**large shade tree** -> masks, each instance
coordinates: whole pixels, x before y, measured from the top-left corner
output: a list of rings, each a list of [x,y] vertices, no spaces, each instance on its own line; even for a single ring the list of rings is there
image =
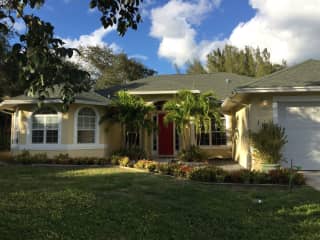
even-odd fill
[[[85,62],[88,67],[88,71],[96,78],[95,89],[102,89],[111,86],[120,84],[124,84],[131,81],[150,76],[156,74],[156,71],[147,67],[141,63],[134,59],[130,58],[124,53],[114,53],[109,47],[94,46],[80,48],[81,54],[81,59]]]
[[[51,23],[43,21],[29,10],[39,8],[45,4],[45,0],[2,0],[0,3],[0,36],[7,39],[14,33],[13,25],[19,18],[26,27],[25,33],[16,35],[17,40],[10,48],[10,54],[1,62],[2,68],[6,75],[11,74],[7,71],[8,67],[3,67],[13,62],[15,66],[15,81],[27,82],[28,92],[30,95],[37,96],[42,99],[45,98],[48,88],[53,88],[57,85],[60,85],[60,93],[62,100],[66,103],[72,102],[76,93],[90,89],[92,83],[88,73],[72,65],[65,64],[65,60],[71,57],[78,50],[70,48],[66,48],[63,41],[54,35],[54,28]],[[96,0],[89,0],[90,8],[98,10],[102,15],[100,19],[102,25],[106,28],[116,26],[119,35],[123,36],[129,28],[136,29],[141,19],[139,12],[139,6],[141,0],[132,0],[127,1],[117,0],[104,1]]]

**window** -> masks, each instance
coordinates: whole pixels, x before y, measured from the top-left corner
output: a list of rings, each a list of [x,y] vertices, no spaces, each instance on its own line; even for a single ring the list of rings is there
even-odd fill
[[[200,136],[200,145],[207,146],[214,146],[225,145],[227,144],[227,140],[225,128],[225,118],[223,117],[221,117],[221,126],[219,126],[213,118],[211,121],[209,133],[206,133],[202,132]]]
[[[140,131],[133,131],[135,132],[129,131],[131,132],[126,132],[126,135],[125,140],[126,146],[132,147],[133,146],[140,146]]]
[[[32,143],[35,144],[57,144],[58,142],[59,130],[59,120],[57,112],[49,108],[45,108],[38,111],[33,114],[32,119]]]
[[[95,143],[96,133],[97,128],[96,125],[97,118],[96,114],[94,110],[90,108],[84,108],[79,111],[78,115],[77,128],[77,143]]]

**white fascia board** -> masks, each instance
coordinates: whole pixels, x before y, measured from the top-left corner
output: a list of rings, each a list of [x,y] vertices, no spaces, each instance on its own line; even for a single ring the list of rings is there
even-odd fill
[[[20,105],[31,104],[35,104],[39,102],[40,101],[35,99],[33,100],[6,100],[1,103],[0,102],[0,107],[8,105]],[[94,101],[82,100],[75,100],[75,103],[82,104],[97,105],[104,106],[109,105],[106,103],[98,102]],[[43,103],[63,103],[63,101],[59,99],[52,99],[48,100],[44,100]]]
[[[320,91],[320,86],[306,86],[304,87],[283,87],[265,88],[239,88],[234,90],[235,93],[270,93],[293,92],[311,92]]]
[[[163,91],[128,91],[129,94],[136,95],[148,95],[165,94],[176,94],[181,90],[167,90]],[[200,93],[200,90],[190,90],[190,92],[195,93]]]

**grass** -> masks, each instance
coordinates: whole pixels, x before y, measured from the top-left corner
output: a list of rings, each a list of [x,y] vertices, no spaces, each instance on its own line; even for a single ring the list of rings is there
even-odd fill
[[[320,192],[315,191],[308,187],[297,188],[291,193],[282,188],[271,188],[241,187],[206,185],[198,183],[179,180],[169,177],[152,175],[135,171],[116,168],[95,168],[85,169],[49,168],[14,166],[1,166],[0,171],[0,240],[51,239],[197,239],[233,239],[237,240],[282,239],[320,239]],[[260,205],[257,199],[264,201]]]

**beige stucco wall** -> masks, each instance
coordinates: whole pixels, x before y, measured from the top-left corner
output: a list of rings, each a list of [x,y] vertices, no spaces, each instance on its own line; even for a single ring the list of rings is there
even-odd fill
[[[24,149],[29,150],[32,155],[33,154],[42,153],[47,153],[48,156],[52,157],[61,153],[68,153],[72,157],[104,157],[113,149],[118,148],[119,135],[119,131],[116,126],[106,131],[108,127],[106,122],[99,124],[99,136],[98,143],[92,144],[97,146],[84,147],[82,144],[77,144],[75,137],[75,120],[77,111],[84,107],[89,107],[94,109],[98,113],[99,119],[105,114],[105,107],[101,106],[96,106],[81,104],[72,104],[69,108],[67,112],[61,112],[61,143],[58,145],[61,145],[63,150],[32,150],[28,149],[30,144],[30,139],[28,142],[28,137],[31,137],[29,126],[31,122],[30,119],[33,113],[37,109],[37,105],[20,105],[17,110],[17,114],[14,113],[13,122],[17,121],[19,128],[18,139],[18,148],[13,146],[12,151],[15,155],[19,153]],[[54,108],[59,112],[60,106],[58,105],[48,105]]]
[[[234,129],[235,133],[234,150],[234,159],[242,166],[246,168],[252,169],[256,169],[258,168],[257,164],[252,156],[250,149],[249,131],[257,131],[260,127],[262,123],[272,121],[273,119],[273,110],[272,106],[273,102],[273,94],[253,94],[243,102],[243,107],[239,110],[234,113],[235,119],[235,124]]]
[[[249,110],[249,107],[244,107],[235,113],[235,119],[234,136],[235,140],[234,141],[234,160],[236,161],[242,166],[246,168],[249,166],[250,157],[249,154],[249,140],[248,136],[249,122],[248,114]]]

